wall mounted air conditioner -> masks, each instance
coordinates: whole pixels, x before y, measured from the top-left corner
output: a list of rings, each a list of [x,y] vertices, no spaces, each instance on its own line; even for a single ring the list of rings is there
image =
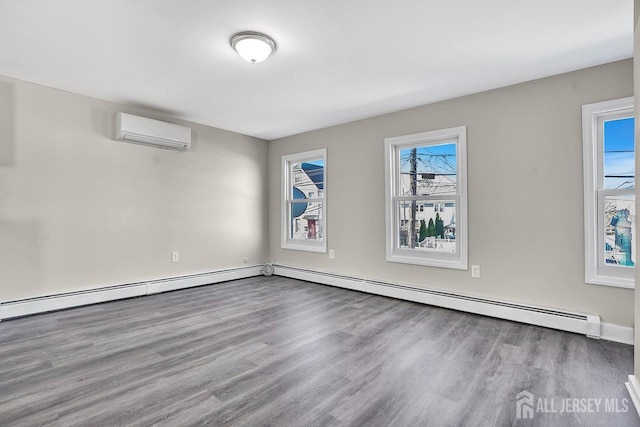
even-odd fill
[[[124,113],[116,113],[116,140],[159,148],[173,150],[184,151],[188,150],[191,144],[191,129],[187,127]]]

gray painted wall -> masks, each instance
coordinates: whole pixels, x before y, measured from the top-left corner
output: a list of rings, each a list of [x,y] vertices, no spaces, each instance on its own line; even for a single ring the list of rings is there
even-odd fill
[[[267,259],[267,143],[257,139],[201,125],[173,120],[166,116],[6,78],[0,78],[0,267],[1,273],[0,300],[8,300],[242,266],[244,257],[253,265]],[[113,141],[114,115],[117,110],[191,126],[194,142],[190,151],[181,153]],[[181,262],[171,263],[171,251],[180,251]]]
[[[269,202],[270,258],[277,263],[504,300],[597,314],[606,322],[629,326],[633,324],[633,290],[584,284],[583,198],[581,108],[583,104],[633,95],[633,60],[627,60],[525,83],[272,141],[269,145]],[[468,135],[469,239],[469,263],[481,265],[482,278],[473,280],[469,271],[464,271],[390,263],[385,260],[384,158],[383,139],[387,137],[452,127],[466,124]],[[324,147],[328,148],[327,228],[328,248],[336,250],[334,261],[322,254],[280,249],[280,208],[281,186],[280,159],[282,155]]]
[[[633,68],[631,59],[272,141],[271,143],[205,126],[177,121],[167,116],[0,77],[0,256],[2,268],[1,301],[241,266],[245,255],[251,264],[270,259],[280,263],[498,299],[600,314],[604,321],[630,327],[633,323],[633,291],[585,284],[583,266],[582,146],[580,105],[633,94]],[[469,162],[470,264],[482,265],[482,278],[472,280],[470,272],[388,263],[384,254],[384,138],[467,124]],[[324,147],[328,147],[328,247],[336,252],[335,261],[325,255],[280,249],[280,155]],[[190,152],[177,153],[113,141],[113,114],[118,110],[192,126],[194,143]],[[170,252],[181,251],[181,262],[171,263]]]

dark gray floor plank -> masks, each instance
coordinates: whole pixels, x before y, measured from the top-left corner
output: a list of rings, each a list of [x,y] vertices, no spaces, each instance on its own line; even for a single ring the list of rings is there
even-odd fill
[[[562,332],[289,279],[260,277],[39,315],[0,323],[0,426],[13,425],[113,425],[372,426],[475,426],[550,425],[628,426],[640,424],[622,383],[633,370],[633,347]],[[627,399],[627,413],[567,413],[537,414],[534,420],[516,420],[516,394],[524,389],[548,399],[579,398]]]

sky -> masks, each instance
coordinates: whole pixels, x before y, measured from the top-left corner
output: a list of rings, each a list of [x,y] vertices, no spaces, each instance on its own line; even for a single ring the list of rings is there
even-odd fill
[[[417,150],[417,173],[427,173],[446,174],[448,175],[456,173],[456,143],[447,143],[449,144],[434,145],[426,147],[419,147]],[[400,152],[400,163],[402,173],[410,173],[410,157],[411,149],[402,149]]]
[[[624,119],[606,121],[604,124],[604,161],[605,189],[626,188],[633,188],[634,184],[633,178],[616,178],[615,175],[635,175],[634,146],[634,118],[626,118]]]

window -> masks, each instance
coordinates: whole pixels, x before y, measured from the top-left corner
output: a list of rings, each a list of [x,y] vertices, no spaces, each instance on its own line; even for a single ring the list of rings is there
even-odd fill
[[[634,101],[633,97],[590,104],[583,106],[583,155],[585,230],[585,279],[587,283],[634,288],[634,270],[636,255],[632,245],[635,234],[635,184]]]
[[[282,156],[283,185],[282,212],[282,248],[326,253],[326,149]]]
[[[467,269],[467,210],[466,177],[466,126],[391,138],[385,139],[386,159],[386,219],[387,261],[462,269]],[[417,205],[423,205],[429,209],[418,210]]]

